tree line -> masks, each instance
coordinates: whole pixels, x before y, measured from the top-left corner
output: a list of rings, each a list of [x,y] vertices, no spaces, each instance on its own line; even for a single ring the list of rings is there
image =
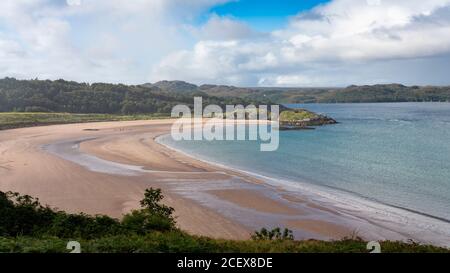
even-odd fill
[[[92,84],[61,80],[19,80],[12,78],[0,79],[0,112],[57,112],[78,113],[131,114],[170,113],[174,105],[183,104],[192,107],[194,96],[202,96],[204,105],[215,104],[222,106],[241,104],[246,105],[253,104],[257,105],[264,104],[270,104],[269,100],[255,98],[247,99],[236,97],[217,97],[198,90],[191,90],[184,92],[168,92],[156,86],[97,83]]]
[[[193,96],[202,96],[204,105],[215,104],[222,106],[242,104],[243,105],[270,105],[282,103],[350,103],[373,102],[399,102],[450,101],[450,87],[418,86],[406,86],[398,84],[363,86],[350,86],[346,88],[242,88],[230,86],[206,85],[199,86],[179,81],[164,81],[153,84],[133,85],[98,83],[92,84],[61,80],[52,81],[48,80],[19,80],[12,78],[0,79],[0,112],[55,112],[78,113],[120,114],[125,115],[163,113],[169,113],[175,105],[181,104],[193,107]]]

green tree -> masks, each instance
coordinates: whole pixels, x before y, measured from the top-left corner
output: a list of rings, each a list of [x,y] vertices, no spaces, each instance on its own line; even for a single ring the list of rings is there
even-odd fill
[[[167,217],[172,217],[174,210],[173,208],[160,203],[164,198],[161,189],[155,189],[151,188],[146,190],[144,195],[144,199],[140,201],[141,206],[146,209],[150,211],[150,213]]]
[[[173,215],[174,209],[161,203],[164,198],[161,189],[156,189],[150,188],[145,191],[144,198],[140,203],[143,209],[133,211],[129,214],[125,215],[122,221],[123,226],[128,230],[131,230],[137,233],[142,234],[157,230],[158,231],[165,231],[174,230],[176,223]]]

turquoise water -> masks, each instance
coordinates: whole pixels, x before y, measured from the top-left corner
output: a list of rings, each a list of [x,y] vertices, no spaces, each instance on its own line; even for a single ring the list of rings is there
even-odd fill
[[[280,132],[280,148],[275,152],[260,152],[259,142],[241,141],[189,141],[175,142],[169,136],[162,140],[165,144],[208,160],[235,168],[287,181],[307,183],[336,190],[386,204],[410,210],[450,221],[450,103],[393,103],[391,104],[329,104],[295,105],[320,113],[326,114],[338,120],[341,124],[322,127],[312,131],[288,131]]]

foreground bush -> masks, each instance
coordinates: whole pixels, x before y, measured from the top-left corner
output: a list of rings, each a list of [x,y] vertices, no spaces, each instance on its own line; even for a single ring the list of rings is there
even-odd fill
[[[80,242],[82,252],[87,253],[299,253],[334,253],[367,253],[366,242],[359,239],[351,239],[331,242],[315,241],[294,241],[291,231],[278,229],[269,230],[265,229],[255,233],[252,240],[242,241],[220,240],[190,235],[177,229],[172,215],[174,210],[160,203],[164,197],[159,189],[147,189],[144,198],[141,202],[142,209],[134,211],[124,217],[122,221],[105,216],[91,216],[83,214],[68,214],[40,205],[39,200],[28,196],[22,196],[16,193],[0,193],[0,252],[43,253],[66,253],[71,251],[66,249],[68,242],[74,240]],[[409,244],[400,242],[381,242],[382,252],[405,252],[409,253],[422,252],[450,252],[450,250],[431,246],[425,246],[413,243]]]
[[[153,188],[146,190],[144,199],[141,202],[142,208],[124,216],[122,221],[103,215],[91,216],[84,214],[69,214],[61,211],[57,211],[41,205],[39,200],[27,195],[23,196],[17,193],[6,193],[0,192],[0,236],[8,237],[25,236],[53,236],[61,238],[78,238],[89,239],[122,234],[145,234],[155,231],[170,231],[175,230],[175,221],[172,215],[174,210],[170,207],[160,204],[160,201],[165,197],[161,194],[161,190]]]
[[[27,195],[22,196],[17,193],[12,193],[10,192],[6,193],[0,192],[0,236],[7,236],[30,235],[40,233],[44,228],[48,228],[56,217],[59,214],[48,207],[42,206],[39,202],[39,200]]]
[[[122,224],[125,229],[142,235],[154,231],[167,231],[174,230],[176,222],[172,215],[174,211],[174,209],[160,203],[164,197],[160,189],[151,189],[145,191],[144,198],[140,203],[144,209],[133,211],[129,214],[123,217]]]

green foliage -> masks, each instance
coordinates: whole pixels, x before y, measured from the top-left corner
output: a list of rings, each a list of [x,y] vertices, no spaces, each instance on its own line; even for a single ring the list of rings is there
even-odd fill
[[[275,228],[271,230],[265,229],[267,228],[263,228],[259,231],[256,231],[252,236],[253,241],[254,240],[266,240],[270,241],[275,240],[294,240],[294,237],[292,231],[286,228],[285,228],[282,232],[280,228]]]
[[[164,198],[160,189],[156,189],[150,188],[145,191],[144,198],[140,203],[143,209],[136,211],[132,211],[131,214],[125,215],[122,221],[123,226],[128,230],[131,230],[139,234],[144,234],[154,230],[161,231],[175,230],[175,220],[172,215],[175,210],[172,208],[160,203]]]
[[[346,88],[279,88],[275,87],[271,88],[239,88],[231,86],[205,85],[198,87],[206,94],[219,97],[235,97],[248,99],[263,98],[268,101],[287,104],[300,103],[350,103],[373,102],[399,102],[450,101],[450,86],[439,87],[435,86],[406,86],[398,84],[386,84],[384,85],[360,86],[350,86]]]
[[[80,238],[91,239],[111,235],[117,235],[127,231],[121,224],[118,220],[105,216],[99,215],[95,217],[83,214],[67,214],[60,211],[48,227],[44,227],[40,231],[41,234],[55,236],[61,238]]]
[[[156,189],[150,188],[145,191],[144,198],[140,203],[142,207],[146,209],[152,214],[159,215],[165,217],[172,217],[174,210],[172,207],[169,207],[159,203],[165,198],[163,197],[161,189]]]
[[[267,89],[255,89],[253,93],[248,94],[249,97],[258,96],[262,95],[269,99],[278,103],[366,103],[389,102],[423,102],[428,101],[441,102],[450,101],[450,86],[439,87],[427,86],[422,87],[414,86],[409,87],[397,84],[390,84],[388,85],[356,86],[350,86],[346,88],[303,88],[275,89],[265,88]]]
[[[138,234],[145,234],[154,230],[159,231],[164,231],[171,230],[175,229],[175,224],[174,220],[170,217],[165,217],[161,215],[153,214],[149,211],[144,209],[144,210],[133,211],[129,214],[125,215],[122,221],[122,224],[125,229],[132,231]]]
[[[51,224],[52,220],[56,217],[57,213],[50,209],[51,208],[41,206],[38,199],[35,199],[27,195],[22,196],[17,193],[7,192],[9,193],[0,192],[0,236],[7,236],[30,235],[36,232],[42,228],[47,227]]]
[[[64,212],[55,211],[48,207],[45,207],[40,204],[38,199],[33,198],[27,195],[22,196],[17,193],[6,193],[0,192],[0,215],[3,215],[0,219],[0,236],[17,236],[21,235],[30,236],[37,236],[48,235],[57,236],[63,238],[94,238],[100,236],[120,234],[123,230],[118,220],[105,216],[96,216],[94,217],[83,214],[68,214]]]
[[[25,113],[15,112],[13,113],[9,112],[7,113],[0,113],[0,130],[35,126],[59,124],[92,122],[113,121],[145,120],[168,117],[166,115],[156,114],[134,115],[123,115],[101,114],[80,114],[58,113]]]
[[[0,112],[53,112],[118,114],[127,115],[161,113],[169,114],[173,106],[183,104],[192,107],[194,96],[202,96],[204,105],[216,104],[224,108],[225,105],[270,105],[280,103],[330,103],[389,102],[450,101],[450,87],[414,86],[409,87],[397,84],[365,86],[350,86],[346,88],[240,88],[232,86],[206,85],[199,86],[179,81],[165,81],[154,84],[148,84],[132,86],[100,83],[91,84],[60,80],[55,81],[27,80],[17,80],[13,78],[0,79]]]
[[[23,196],[17,193],[0,193],[0,232],[0,236],[12,237],[17,236],[55,236],[61,238],[78,238],[91,239],[99,237],[110,236],[121,234],[144,234],[155,231],[166,231],[175,230],[175,221],[172,215],[173,208],[158,203],[164,199],[160,189],[150,189],[146,191],[145,197],[141,202],[143,208],[132,212],[132,213],[125,215],[122,221],[103,215],[91,216],[84,214],[70,214],[60,211],[55,211],[48,207],[43,207],[38,200],[26,195]]]
[[[280,121],[302,121],[308,119],[313,119],[318,118],[320,117],[316,114],[306,110],[302,109],[298,109],[298,110],[287,111],[283,111],[280,115]]]
[[[248,240],[238,241],[213,239],[205,237],[193,236],[180,231],[170,231],[168,232],[154,232],[143,235],[129,234],[101,237],[91,240],[77,239],[81,244],[83,253],[369,253],[366,248],[367,242],[360,240],[348,239],[337,241],[317,241],[313,240],[305,241],[277,240],[270,241],[264,240]],[[0,237],[0,253],[20,252],[25,253],[64,253],[70,251],[65,248],[68,240],[52,237],[37,238],[20,236],[13,238]],[[380,242],[382,253],[450,253],[449,249],[432,246],[407,243],[386,241]]]
[[[380,102],[416,102],[433,101],[437,102],[442,101],[450,101],[450,87],[421,87],[415,86],[409,87],[397,84],[392,84],[390,85],[358,86],[350,86],[344,89],[333,90],[318,98],[317,102],[328,102],[332,103],[339,102],[357,103]]]
[[[143,208],[125,216],[123,220],[119,221],[106,216],[90,216],[83,214],[69,214],[62,212],[57,212],[40,204],[38,199],[13,193],[0,193],[0,253],[65,253],[69,251],[66,247],[68,240],[75,240],[80,242],[84,253],[367,253],[366,243],[360,239],[347,239],[339,241],[293,241],[292,231],[277,229],[270,230],[264,229],[255,233],[252,240],[235,241],[215,239],[190,235],[175,228],[175,223],[172,217],[173,209],[159,203],[164,199],[159,189],[148,189],[142,202]],[[414,243],[392,242],[381,242],[382,252],[409,253],[433,252],[450,253],[448,249]]]
[[[132,86],[120,84],[111,84],[99,83],[91,84],[60,80],[55,81],[45,80],[17,80],[13,78],[0,79],[0,112],[50,112],[115,114],[129,115],[162,113],[169,114],[175,105],[181,104],[193,107],[193,96],[202,96],[204,105],[215,104],[223,107],[228,104],[258,105],[265,104],[266,100],[259,98],[217,97],[203,92],[195,85],[179,82],[161,82],[154,85],[148,84]]]

